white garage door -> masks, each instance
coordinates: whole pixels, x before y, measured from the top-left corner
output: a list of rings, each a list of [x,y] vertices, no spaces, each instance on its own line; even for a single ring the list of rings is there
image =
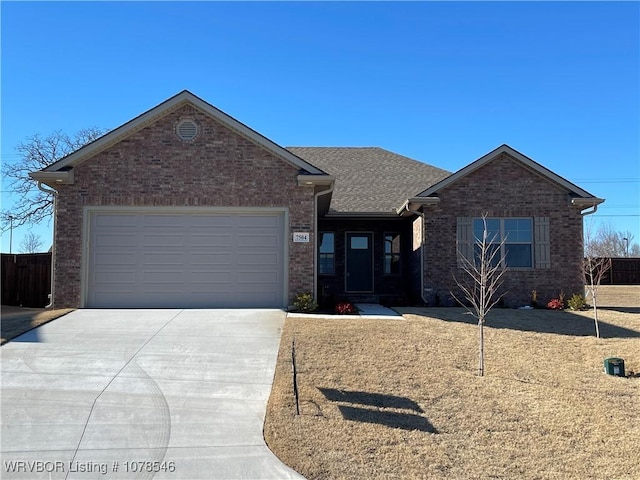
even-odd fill
[[[282,307],[284,303],[284,220],[282,212],[217,214],[131,213],[96,212],[90,215],[86,307],[138,307],[142,308],[165,307],[205,308],[216,307]]]

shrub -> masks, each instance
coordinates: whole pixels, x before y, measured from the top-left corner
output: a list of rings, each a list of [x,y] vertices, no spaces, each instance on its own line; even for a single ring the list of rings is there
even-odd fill
[[[296,296],[293,304],[296,310],[303,312],[312,312],[316,310],[318,306],[313,300],[313,296],[309,293],[301,293]]]
[[[570,298],[567,303],[569,308],[572,310],[582,310],[586,308],[587,306],[584,296],[579,294],[575,294],[570,297]]]
[[[537,290],[535,289],[533,289],[531,293],[531,306],[535,308],[538,308]]]
[[[356,313],[356,309],[354,305],[352,303],[348,302],[341,302],[336,304],[335,308],[335,312],[338,314],[351,314]]]
[[[562,299],[558,298],[559,299],[553,299],[547,304],[547,308],[554,310],[563,310],[564,308],[564,303]]]

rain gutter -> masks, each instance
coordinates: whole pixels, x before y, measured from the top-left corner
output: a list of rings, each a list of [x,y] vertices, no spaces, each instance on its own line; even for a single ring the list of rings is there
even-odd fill
[[[581,212],[581,215],[584,216],[590,215],[596,213],[599,205],[606,200],[595,197],[592,198],[575,198],[571,199],[571,205],[578,207],[582,210],[585,209],[590,208],[593,209],[586,212]]]

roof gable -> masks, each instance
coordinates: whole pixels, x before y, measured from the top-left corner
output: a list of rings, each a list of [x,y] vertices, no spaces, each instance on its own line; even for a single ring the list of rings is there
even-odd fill
[[[160,104],[72,153],[42,170],[44,172],[56,172],[68,170],[127,137],[131,134],[149,125],[165,115],[187,104],[191,105],[240,135],[308,174],[326,176],[325,172],[308,162],[302,159],[225,113],[188,91],[184,90]]]
[[[484,165],[505,154],[541,176],[565,189],[571,194],[580,198],[590,198],[597,199],[593,195],[572,183],[507,145],[504,144],[497,148],[451,175],[421,192],[417,197],[427,197],[434,196],[443,189],[474,172]]]

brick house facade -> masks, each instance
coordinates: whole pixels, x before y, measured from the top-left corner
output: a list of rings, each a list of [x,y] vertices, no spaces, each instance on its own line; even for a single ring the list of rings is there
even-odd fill
[[[532,218],[534,224],[543,220],[548,227],[550,259],[548,263],[527,268],[511,268],[506,276],[503,288],[505,305],[510,306],[528,305],[535,289],[540,300],[545,302],[563,292],[569,297],[574,293],[582,294],[584,289],[581,271],[582,253],[582,217],[580,209],[572,206],[567,191],[524,166],[508,154],[503,153],[468,175],[451,184],[439,192],[439,204],[425,208],[426,225],[424,231],[425,266],[424,271],[424,283],[432,302],[446,305],[453,304],[449,292],[458,290],[453,277],[462,278],[457,262],[457,244],[449,240],[457,236],[457,218],[479,218],[484,213],[493,218]]]
[[[531,266],[511,269],[505,283],[507,305],[527,304],[534,288],[542,301],[558,295],[581,292],[582,214],[602,201],[505,145],[454,174],[380,149],[318,149],[281,147],[186,90],[32,176],[55,190],[54,269],[54,307],[146,307],[287,306],[298,293],[312,292],[320,299],[449,304],[460,246],[461,229],[485,212],[497,219],[521,218],[529,226]],[[319,252],[324,233],[331,239],[330,251]],[[356,286],[352,279],[364,276],[366,281]]]

